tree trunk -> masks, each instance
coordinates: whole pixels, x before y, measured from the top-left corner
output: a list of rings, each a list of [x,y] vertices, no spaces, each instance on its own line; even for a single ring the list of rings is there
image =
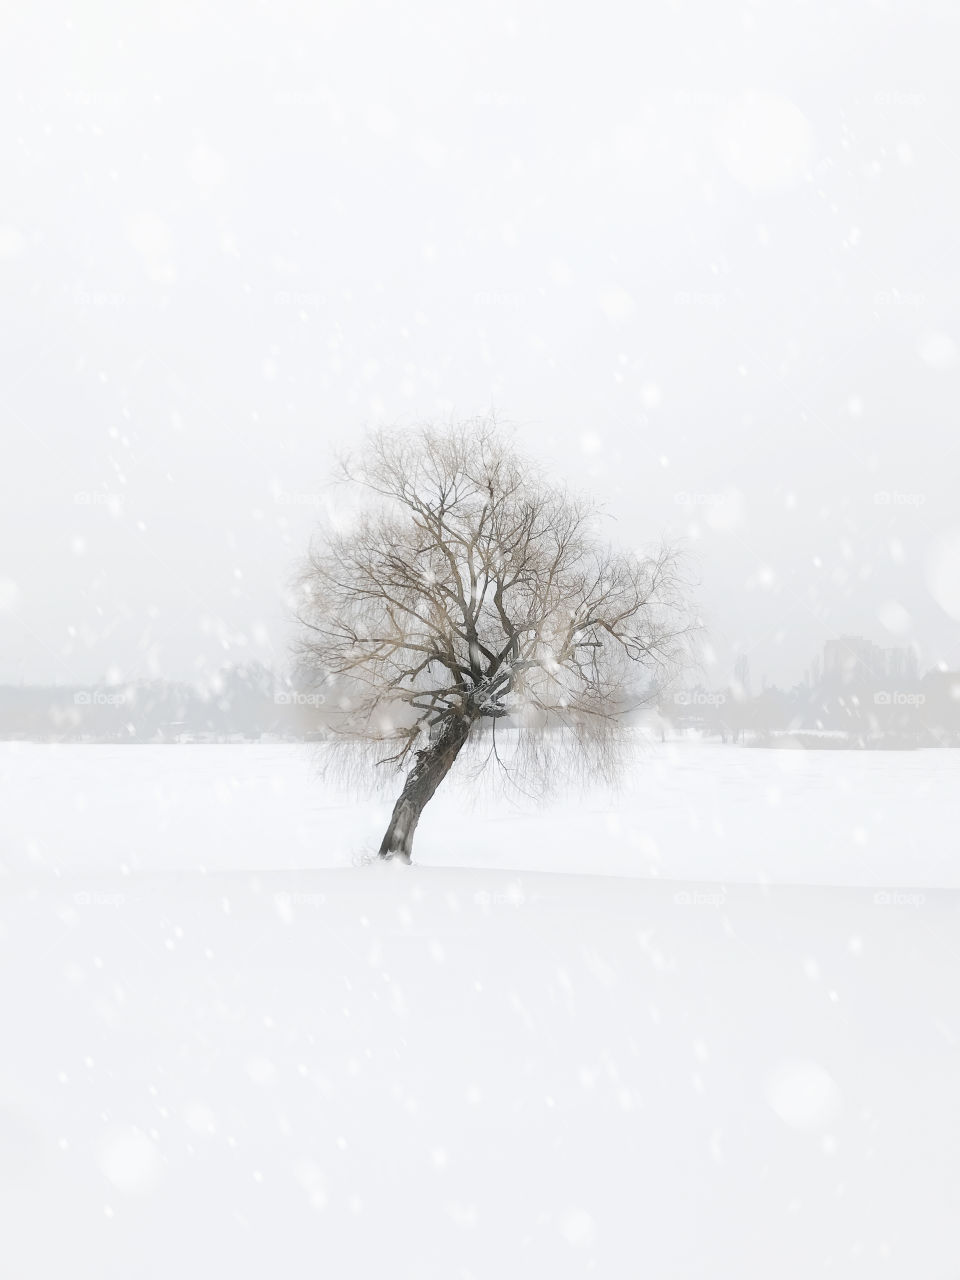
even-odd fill
[[[379,856],[385,859],[400,855],[408,864],[411,860],[413,837],[423,809],[449,771],[470,733],[471,721],[463,717],[448,722],[434,743],[417,753],[417,761],[407,778],[400,796],[395,804],[390,822],[379,850]]]

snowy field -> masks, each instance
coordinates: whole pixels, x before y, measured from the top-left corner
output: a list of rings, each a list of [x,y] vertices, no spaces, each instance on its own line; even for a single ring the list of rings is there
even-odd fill
[[[652,748],[623,795],[594,794],[538,814],[452,788],[427,808],[411,868],[362,864],[380,836],[390,804],[338,793],[315,782],[309,751],[287,746],[106,747],[3,744],[0,1026],[1,1275],[22,1278],[395,1277],[411,1280],[589,1276],[662,1280],[957,1279],[960,1196],[960,941],[957,752],[809,753],[704,747]]]
[[[416,838],[415,859],[422,865],[753,883],[960,887],[960,750],[889,752],[770,750],[691,744],[641,746],[638,761],[620,793],[593,792],[540,808],[526,801],[507,802],[451,775],[424,813]],[[317,748],[289,745],[104,746],[0,743],[0,801],[4,815],[0,876],[172,870],[302,870],[353,866],[377,851],[400,781],[381,798],[345,793],[317,782]]]

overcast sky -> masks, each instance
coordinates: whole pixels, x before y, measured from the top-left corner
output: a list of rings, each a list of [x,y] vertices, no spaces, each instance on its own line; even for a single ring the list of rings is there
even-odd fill
[[[745,649],[755,680],[796,681],[827,636],[854,631],[883,644],[918,643],[924,664],[960,665],[960,301],[959,7],[954,1],[907,3],[462,4],[252,3],[13,5],[5,2],[0,72],[3,203],[0,212],[2,484],[0,523],[0,681],[193,676],[252,657],[283,666],[290,637],[284,591],[324,506],[330,454],[371,425],[497,412],[553,471],[607,501],[613,537],[633,545],[682,534],[695,554],[720,681]]]

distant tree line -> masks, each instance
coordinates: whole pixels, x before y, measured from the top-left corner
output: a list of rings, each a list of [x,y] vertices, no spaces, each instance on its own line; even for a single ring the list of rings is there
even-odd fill
[[[324,735],[329,715],[329,691],[303,688],[299,683],[281,679],[260,663],[224,669],[202,685],[156,679],[80,685],[43,685],[0,686],[0,738],[42,741],[143,742],[302,740]]]
[[[695,731],[722,741],[752,745],[774,745],[784,740],[810,746],[890,747],[894,748],[960,746],[960,673],[934,670],[925,674],[901,677],[894,681],[867,672],[826,674],[811,684],[799,684],[787,690],[769,685],[752,696],[736,680],[720,691],[702,686],[673,692],[660,700],[658,709],[665,732]]]

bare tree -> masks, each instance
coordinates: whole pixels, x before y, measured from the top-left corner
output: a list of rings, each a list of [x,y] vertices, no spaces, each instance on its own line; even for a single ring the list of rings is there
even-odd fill
[[[485,420],[447,428],[375,433],[357,457],[344,463],[344,476],[367,494],[362,512],[348,530],[324,532],[311,549],[299,583],[300,650],[307,669],[351,691],[337,728],[342,742],[362,745],[368,762],[409,770],[378,852],[409,861],[418,818],[470,738],[481,739],[511,777],[546,782],[563,757],[593,771],[613,768],[622,742],[621,717],[639,680],[652,696],[656,681],[678,664],[693,626],[678,554],[666,548],[648,556],[614,551],[598,536],[596,506],[548,482],[535,467],[513,450],[496,424]],[[497,747],[496,722],[507,719],[517,730],[507,756]]]

